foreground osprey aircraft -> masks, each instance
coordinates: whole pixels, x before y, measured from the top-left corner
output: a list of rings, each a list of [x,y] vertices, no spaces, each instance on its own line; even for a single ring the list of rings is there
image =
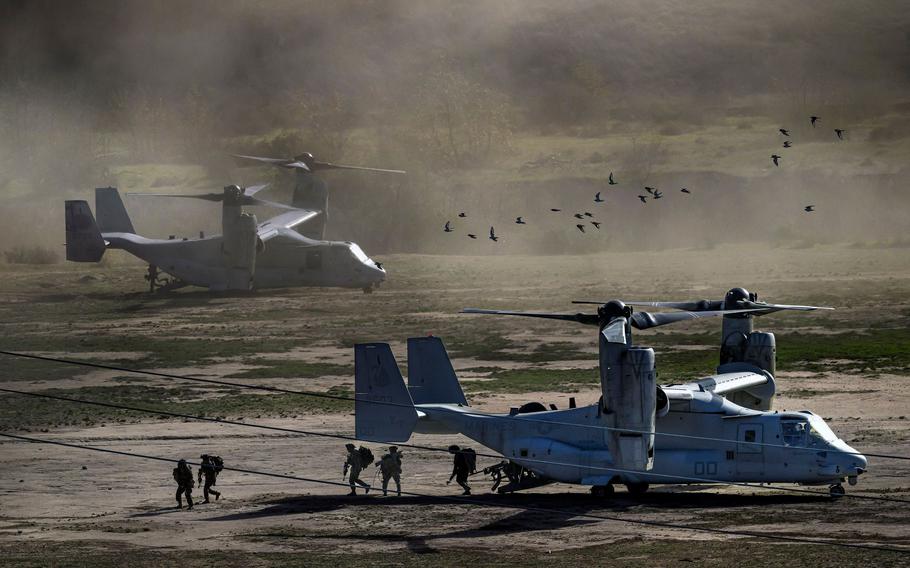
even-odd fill
[[[176,279],[160,287],[168,290],[190,285],[206,287],[216,291],[305,286],[332,286],[360,288],[369,293],[385,279],[385,270],[366,255],[357,244],[351,242],[314,240],[293,230],[319,216],[321,211],[293,208],[252,197],[262,186],[243,189],[237,186],[226,186],[222,194],[182,196],[222,202],[222,235],[202,236],[198,239],[151,239],[137,235],[116,188],[96,188],[97,224],[86,201],[77,200],[66,201],[66,260],[78,262],[99,262],[107,248],[123,249],[149,263],[150,286],[154,289],[158,268]],[[255,215],[243,212],[243,205],[265,205],[284,208],[288,210],[259,224]]]
[[[783,310],[810,311],[820,307],[765,304],[741,288],[733,288],[722,301],[601,303],[596,314],[556,314],[467,309],[463,312],[557,319],[598,326],[601,396],[597,404],[563,410],[548,410],[540,403],[529,403],[506,414],[485,414],[470,409],[440,339],[433,337],[408,339],[408,386],[403,380],[387,343],[362,344],[355,346],[356,434],[359,439],[386,442],[406,442],[413,432],[439,434],[460,433],[496,451],[527,472],[499,492],[529,488],[555,481],[592,486],[592,494],[611,495],[614,483],[624,483],[631,493],[642,493],[653,483],[732,482],[786,482],[807,485],[829,485],[831,496],[844,495],[843,480],[853,485],[866,468],[866,459],[836,436],[820,417],[808,411],[782,412],[770,411],[775,390],[775,335],[753,331],[753,317]],[[654,350],[632,344],[632,328],[647,329],[675,322],[713,316],[724,316],[720,364],[715,374],[690,383],[662,386],[656,383]],[[681,312],[632,312],[631,304],[686,310]]]

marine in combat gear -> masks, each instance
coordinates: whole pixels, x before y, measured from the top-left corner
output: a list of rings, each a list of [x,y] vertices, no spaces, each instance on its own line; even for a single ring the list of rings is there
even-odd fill
[[[454,455],[453,464],[453,470],[446,484],[450,484],[453,478],[464,490],[463,495],[471,495],[471,489],[467,482],[468,476],[473,473],[476,467],[476,454],[473,449],[469,448],[462,449],[456,445],[450,445],[448,451]]]
[[[388,484],[390,479],[394,480],[396,485],[397,496],[401,497],[401,489],[400,482],[402,453],[399,452],[397,446],[392,446],[388,448],[388,453],[375,463],[375,466],[380,468],[382,479],[383,496],[387,495]]]
[[[204,476],[205,482],[203,489],[204,503],[210,503],[209,494],[215,495],[216,502],[220,497],[221,493],[212,488],[216,483],[218,475],[223,468],[223,462],[220,457],[204,454],[200,456],[201,462],[198,472],[198,477],[197,481],[200,485]]]
[[[178,508],[183,508],[181,496],[185,494],[188,507],[188,511],[192,509],[194,504],[192,498],[192,490],[194,486],[194,482],[191,468],[184,459],[180,459],[177,466],[173,471],[172,475],[178,486],[176,493],[176,499],[178,504]]]
[[[362,446],[358,450],[353,443],[346,444],[347,456],[343,469],[343,477],[348,476],[349,483],[351,490],[350,495],[356,495],[355,485],[363,486],[365,494],[369,494],[370,485],[360,479],[360,474],[364,467],[364,463],[369,464],[372,460],[372,454],[369,449]],[[364,460],[365,454],[369,452],[369,458]]]

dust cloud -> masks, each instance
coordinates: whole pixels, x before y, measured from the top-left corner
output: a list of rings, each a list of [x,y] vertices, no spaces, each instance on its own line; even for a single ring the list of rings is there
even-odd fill
[[[234,0],[49,2],[0,2],[0,189],[4,197],[1,237],[6,246],[34,243],[57,247],[63,238],[63,198],[92,199],[92,187],[116,184],[122,191],[191,193],[216,190],[227,183],[273,182],[272,198],[287,198],[293,179],[284,172],[238,167],[228,156],[234,152],[282,157],[308,151],[325,160],[409,170],[408,178],[331,172],[331,237],[358,241],[369,253],[559,253],[694,247],[708,250],[727,242],[755,241],[786,247],[845,242],[858,246],[907,246],[910,132],[910,4],[895,0],[866,4],[847,1],[731,3],[720,0],[641,2],[515,0],[472,2]],[[127,203],[139,231],[150,236],[218,231],[218,211],[206,203],[192,206],[130,198]],[[659,187],[665,197],[641,204],[644,186]],[[586,211],[604,224],[598,229],[572,215]],[[485,240],[490,225],[503,237],[497,245]],[[784,148],[779,128],[789,128],[793,148]],[[442,233],[445,221],[452,220],[456,233]],[[837,140],[833,128],[845,129],[845,141]],[[779,168],[771,164],[771,154],[783,156]],[[611,171],[619,184],[605,183]],[[529,225],[513,224],[520,214]],[[593,203],[598,190],[606,202]]]

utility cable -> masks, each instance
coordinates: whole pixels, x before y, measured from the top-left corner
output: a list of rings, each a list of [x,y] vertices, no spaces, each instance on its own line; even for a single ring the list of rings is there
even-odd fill
[[[612,521],[654,527],[693,531],[730,536],[740,536],[797,543],[891,552],[902,554],[910,554],[910,548],[897,548],[877,544],[849,543],[841,541],[808,538],[748,531],[701,527],[669,522],[622,518],[617,516],[575,512],[543,507],[529,506],[506,502],[492,503],[462,496],[431,495],[422,493],[402,491],[402,495],[431,499],[439,499],[464,504],[510,509],[566,516],[571,518],[578,517],[601,521]],[[40,443],[162,462],[175,463],[174,459],[105,448],[23,436],[0,432],[0,436],[27,442]],[[348,483],[263,471],[224,466],[224,470],[255,475],[341,487],[349,487]],[[192,465],[199,466],[197,462],[187,462]]]
[[[322,437],[350,441],[359,441],[356,437],[339,434],[333,434],[245,422],[138,407],[49,394],[15,390],[0,387],[0,391],[18,395],[118,409],[215,423],[276,431],[307,436]],[[689,482],[734,486],[756,489],[775,490],[820,496],[827,494],[813,490],[739,482],[680,475],[663,474],[652,472],[644,472],[645,475]],[[525,457],[519,461],[558,466],[580,468],[635,475],[643,475],[641,471],[602,466],[584,465]],[[850,493],[839,496],[861,499],[906,503],[910,501],[898,498]],[[420,450],[449,453],[449,449],[430,446],[402,443],[396,446]],[[477,456],[501,460],[504,456],[496,454],[476,453]]]
[[[17,357],[94,368],[146,375],[156,377],[251,389],[277,393],[298,395],[325,399],[381,405],[414,409],[415,405],[388,401],[376,401],[347,396],[296,390],[263,385],[255,385],[215,379],[210,379],[143,370],[91,362],[51,357],[11,351],[0,350],[0,354]],[[515,417],[524,421],[577,428],[588,428],[625,433],[709,441],[755,447],[766,447],[790,450],[819,451],[816,447],[792,446],[764,442],[731,440],[723,438],[655,431],[655,432],[599,425],[583,424],[538,419],[522,414]],[[910,461],[910,456],[905,456],[890,454],[853,452],[829,448],[822,451],[842,454]],[[479,417],[489,417],[489,414],[460,410],[461,414]]]

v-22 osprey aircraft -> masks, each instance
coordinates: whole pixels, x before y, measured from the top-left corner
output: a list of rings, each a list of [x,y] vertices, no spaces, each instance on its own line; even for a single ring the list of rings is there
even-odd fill
[[[174,278],[158,288],[168,290],[190,285],[205,287],[217,291],[312,286],[360,288],[369,294],[384,281],[386,273],[381,264],[369,258],[355,242],[324,240],[325,220],[328,215],[326,184],[311,174],[317,169],[352,169],[404,174],[398,170],[383,170],[318,162],[309,154],[303,154],[296,159],[288,161],[274,160],[275,164],[296,169],[300,172],[292,206],[261,199],[255,195],[267,185],[243,188],[233,185],[224,187],[223,192],[194,195],[136,194],[144,196],[200,199],[222,203],[222,234],[189,239],[152,239],[137,235],[117,188],[96,188],[96,221],[87,202],[80,200],[66,201],[66,259],[75,262],[99,262],[107,248],[125,250],[149,263],[150,289],[155,290],[158,269]],[[261,223],[254,214],[243,212],[243,207],[259,205],[288,210]],[[263,159],[238,155],[246,159]]]
[[[528,474],[501,488],[499,492],[524,489],[555,481],[589,486],[598,497],[614,493],[614,484],[624,484],[631,493],[642,493],[652,484],[683,484],[697,482],[828,484],[832,496],[844,495],[843,481],[854,485],[867,466],[866,458],[836,436],[820,416],[808,411],[771,411],[775,391],[776,349],[774,334],[753,331],[753,317],[783,310],[810,311],[821,307],[768,304],[741,288],[733,288],[722,301],[600,303],[596,314],[561,314],[465,309],[466,313],[495,314],[572,321],[598,327],[601,398],[596,404],[559,410],[531,402],[504,414],[483,413],[470,409],[441,340],[435,337],[408,339],[408,382],[406,386],[388,344],[372,343],[355,345],[356,437],[372,442],[406,442],[414,432],[433,434],[462,434],[497,452]],[[717,373],[693,382],[663,386],[656,383],[654,350],[632,344],[632,328],[647,329],[675,322],[723,315],[723,337]],[[685,310],[680,312],[633,312],[633,304]]]

